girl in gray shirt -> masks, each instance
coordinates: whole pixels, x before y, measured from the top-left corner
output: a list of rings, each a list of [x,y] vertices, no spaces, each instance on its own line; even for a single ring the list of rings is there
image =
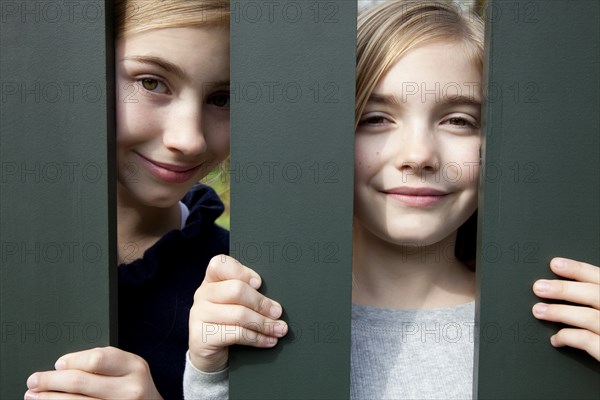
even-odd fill
[[[480,18],[442,2],[393,1],[366,11],[358,18],[353,261],[353,285],[351,394],[353,399],[386,399],[417,398],[464,399],[472,397],[473,336],[475,281],[472,259],[475,244],[474,225],[478,191],[484,25]],[[227,347],[232,344],[271,348],[287,333],[287,324],[281,320],[282,306],[259,293],[260,275],[230,258],[213,259],[196,297],[190,320],[190,347],[184,382],[187,399],[227,398]],[[554,273],[574,281],[536,281],[533,291],[541,297],[566,300],[587,306],[564,307],[539,303],[533,307],[534,316],[575,326],[559,331],[551,340],[552,345],[581,348],[600,360],[599,327],[600,273],[597,267],[571,260],[554,258],[549,265]]]

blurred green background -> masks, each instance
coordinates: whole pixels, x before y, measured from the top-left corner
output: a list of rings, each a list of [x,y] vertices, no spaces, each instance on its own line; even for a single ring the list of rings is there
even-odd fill
[[[225,212],[216,220],[217,224],[229,230],[230,226],[230,182],[229,178],[230,160],[229,157],[217,167],[210,172],[206,177],[201,180],[201,182],[212,187],[222,200],[225,206]]]

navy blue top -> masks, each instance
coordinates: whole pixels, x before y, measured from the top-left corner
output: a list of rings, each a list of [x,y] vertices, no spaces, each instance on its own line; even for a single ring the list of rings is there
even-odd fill
[[[183,229],[170,231],[144,253],[143,257],[129,264],[121,264],[118,269],[119,297],[119,348],[143,357],[149,364],[155,384],[164,399],[183,399],[182,383],[186,352],[188,348],[188,321],[194,293],[203,280],[208,262],[215,255],[229,253],[229,232],[215,225],[214,221],[224,210],[223,204],[212,189],[203,185],[195,185],[181,201],[190,209],[190,214]]]

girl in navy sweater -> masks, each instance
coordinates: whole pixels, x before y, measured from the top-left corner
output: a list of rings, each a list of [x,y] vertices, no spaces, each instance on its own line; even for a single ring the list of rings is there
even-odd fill
[[[26,399],[68,399],[72,398],[137,399],[182,398],[182,379],[188,340],[188,317],[194,293],[204,277],[206,265],[214,255],[228,252],[228,233],[213,223],[223,210],[223,205],[211,188],[195,184],[229,154],[229,2],[222,0],[172,0],[166,1],[116,0],[117,166],[118,170],[117,187],[119,306],[119,347],[98,348],[65,355],[56,362],[55,371],[35,373],[28,379]]]

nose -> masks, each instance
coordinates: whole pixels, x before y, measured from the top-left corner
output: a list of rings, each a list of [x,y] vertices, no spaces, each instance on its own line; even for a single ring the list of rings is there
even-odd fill
[[[207,145],[203,130],[201,107],[195,104],[181,104],[169,113],[167,126],[165,128],[163,134],[163,143],[165,147],[172,151],[180,153],[187,156],[197,156],[207,151]]]
[[[397,149],[396,166],[399,170],[416,174],[432,174],[437,172],[440,168],[440,161],[438,151],[438,146],[434,131],[424,123],[415,123],[405,127],[402,131],[397,134],[395,148]]]

